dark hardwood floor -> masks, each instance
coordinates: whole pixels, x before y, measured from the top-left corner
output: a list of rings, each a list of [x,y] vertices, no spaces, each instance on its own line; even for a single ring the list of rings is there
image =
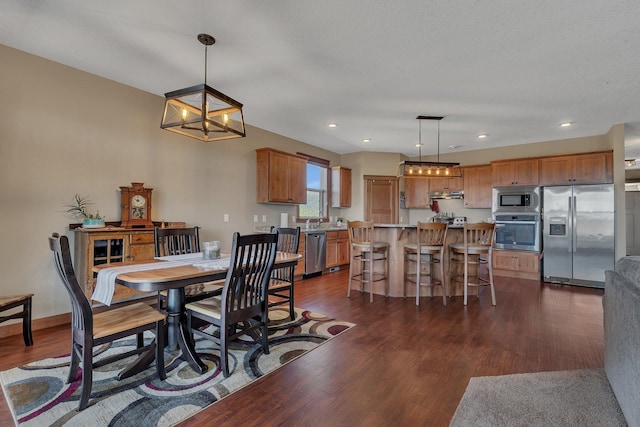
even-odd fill
[[[356,327],[276,371],[204,410],[180,425],[196,425],[235,426],[239,425],[318,426],[447,426],[471,377],[558,370],[603,367],[602,290],[547,284],[515,279],[496,278],[497,307],[491,306],[488,289],[483,289],[479,300],[473,296],[465,308],[460,297],[451,298],[447,307],[443,307],[441,298],[422,298],[420,307],[416,307],[414,298],[388,298],[376,295],[370,304],[368,295],[353,291],[350,299],[346,298],[347,270],[296,282],[296,306],[355,323]],[[34,347],[25,348],[20,335],[0,339],[0,371],[28,362],[69,352],[69,328],[58,327],[34,332]],[[0,425],[12,425],[12,419],[3,398],[0,407]]]

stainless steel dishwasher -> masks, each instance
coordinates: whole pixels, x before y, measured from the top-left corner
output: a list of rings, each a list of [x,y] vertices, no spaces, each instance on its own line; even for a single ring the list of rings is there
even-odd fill
[[[326,266],[326,235],[325,231],[314,231],[306,233],[305,265],[305,270],[304,277],[310,277],[314,275],[320,275]]]

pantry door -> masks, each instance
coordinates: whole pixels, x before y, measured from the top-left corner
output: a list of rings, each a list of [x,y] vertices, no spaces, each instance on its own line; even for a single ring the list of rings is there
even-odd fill
[[[365,220],[371,220],[377,224],[398,224],[399,198],[399,185],[397,177],[389,176],[376,176],[364,175],[365,185],[365,211],[364,216]]]

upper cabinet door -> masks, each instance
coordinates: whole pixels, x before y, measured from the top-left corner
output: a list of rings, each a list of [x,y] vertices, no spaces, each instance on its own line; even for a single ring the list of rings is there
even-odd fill
[[[306,203],[306,171],[307,157],[287,153],[267,148],[257,149],[256,200],[260,203],[275,203],[302,204]]]
[[[574,161],[574,183],[580,184],[599,183],[613,183],[613,177],[612,152],[603,152],[601,153],[593,153],[576,155]]]
[[[405,208],[419,208],[426,209],[430,203],[429,195],[430,187],[430,180],[427,178],[404,178],[405,186]]]
[[[515,160],[492,162],[492,185],[495,187],[508,186],[539,185],[539,159],[525,159],[523,160]]]
[[[478,166],[463,167],[464,193],[464,204],[466,208],[491,208],[492,204],[492,165],[482,165]]]
[[[331,207],[337,208],[342,207],[351,207],[351,169],[339,166],[331,167]]]
[[[600,152],[592,153],[551,157],[541,159],[541,175],[540,184],[544,186],[558,185],[612,183],[613,177],[612,152]]]

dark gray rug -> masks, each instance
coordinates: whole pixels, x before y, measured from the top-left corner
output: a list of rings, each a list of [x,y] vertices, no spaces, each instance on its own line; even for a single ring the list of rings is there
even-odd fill
[[[578,370],[532,373],[487,377],[475,377],[471,379],[451,422],[452,427],[472,426],[476,427],[487,426],[495,427],[500,426],[599,426],[627,426],[626,422],[603,369],[584,369]]]

